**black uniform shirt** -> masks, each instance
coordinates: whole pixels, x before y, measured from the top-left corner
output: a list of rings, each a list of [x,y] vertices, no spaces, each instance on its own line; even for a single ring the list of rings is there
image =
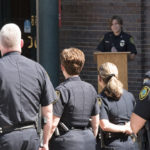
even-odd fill
[[[111,123],[118,124],[124,124],[124,123],[129,121],[130,119],[131,114],[134,108],[135,102],[135,100],[132,94],[129,92],[125,90],[124,89],[123,94],[119,100],[115,100],[112,98],[108,98],[103,91],[100,96],[102,100],[102,104],[100,114],[100,119],[106,119],[110,121]]]
[[[5,54],[0,60],[0,127],[22,123],[30,122],[34,122],[36,120],[37,114],[39,110],[39,104],[43,105],[41,106],[46,106],[53,102],[56,98],[55,92],[47,74],[43,67],[37,63],[25,57],[20,55],[20,53],[16,52],[12,52]]]
[[[140,92],[139,96],[139,100],[137,102],[136,106],[134,110],[134,113],[138,115],[144,119],[146,120],[150,120],[150,82],[148,82],[148,83],[144,85],[144,86]]]
[[[115,36],[113,32],[108,32],[110,33],[106,33],[104,37],[100,43],[99,44],[97,48],[99,50],[103,52],[110,52],[112,51],[112,47],[116,47],[114,48],[119,52],[130,52],[136,54],[137,54],[136,48],[134,44],[133,38],[128,34],[124,32],[121,32],[120,35],[116,36]]]
[[[90,84],[83,81],[81,81],[80,77],[70,77],[64,82],[59,85],[56,89],[56,90],[60,92],[60,99],[55,103],[53,107],[54,109],[54,115],[59,117],[61,118],[60,120],[68,126],[72,127],[83,126],[83,127],[88,126],[90,117],[99,114],[99,108],[97,100],[97,94],[93,86]]]

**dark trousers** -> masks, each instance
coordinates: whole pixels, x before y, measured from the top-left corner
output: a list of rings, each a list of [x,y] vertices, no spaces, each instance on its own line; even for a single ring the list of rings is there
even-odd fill
[[[107,139],[105,142],[105,144],[106,148],[102,148],[102,150],[139,150],[138,145],[135,141],[134,143],[130,136],[126,137],[128,138],[123,138],[111,139]]]
[[[32,129],[26,129],[18,131],[14,131],[4,134],[0,134],[0,150],[38,150],[39,148],[40,143],[39,138],[37,134],[36,129],[34,129],[30,128]]]
[[[50,150],[96,150],[96,139],[93,134],[91,130],[89,129],[83,130],[77,129],[73,129],[75,130],[71,130],[62,135],[58,136],[60,137],[53,138],[50,142]]]

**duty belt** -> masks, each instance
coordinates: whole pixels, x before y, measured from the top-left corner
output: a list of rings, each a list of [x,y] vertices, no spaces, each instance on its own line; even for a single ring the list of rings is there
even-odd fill
[[[90,128],[88,127],[78,126],[72,127],[68,127],[62,122],[60,122],[59,125],[60,126],[56,128],[55,132],[55,136],[59,136],[66,133],[67,132],[71,130],[77,129],[81,130],[85,130]]]
[[[128,137],[128,135],[124,133],[116,133],[108,132],[104,132],[104,138],[108,139],[115,138],[123,138]]]
[[[27,124],[29,125],[26,124],[24,125],[16,125],[12,126],[0,127],[0,134],[8,133],[9,132],[22,130],[31,128],[35,128],[35,125],[33,124]]]

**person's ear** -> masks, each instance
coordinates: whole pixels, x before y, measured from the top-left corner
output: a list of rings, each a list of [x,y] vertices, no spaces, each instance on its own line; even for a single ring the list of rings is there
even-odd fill
[[[0,55],[3,56],[3,49],[4,49],[2,45],[0,45]]]
[[[61,63],[61,68],[62,72],[66,69],[64,67]]]
[[[102,80],[99,74],[98,76],[98,81],[100,82]]]
[[[103,80],[99,74],[98,76],[98,82],[99,84],[103,83]]]
[[[24,44],[24,42],[22,38],[21,40],[21,48],[23,48]]]

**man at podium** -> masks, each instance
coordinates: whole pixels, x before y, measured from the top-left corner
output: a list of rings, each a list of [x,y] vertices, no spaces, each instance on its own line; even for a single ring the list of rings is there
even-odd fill
[[[135,56],[137,53],[133,38],[132,36],[124,32],[123,31],[123,20],[118,16],[113,16],[110,21],[110,27],[112,31],[105,34],[103,38],[102,37],[101,41],[97,47],[97,50],[103,52],[131,52],[129,56],[129,57],[132,61],[135,57]]]

